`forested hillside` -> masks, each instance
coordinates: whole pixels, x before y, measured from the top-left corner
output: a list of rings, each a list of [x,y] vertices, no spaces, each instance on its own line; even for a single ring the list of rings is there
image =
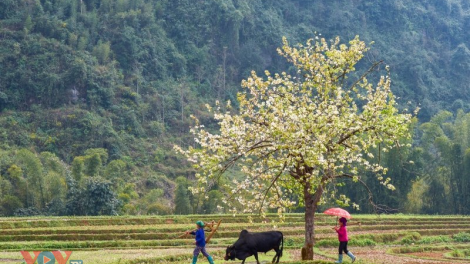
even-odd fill
[[[304,42],[318,33],[327,38],[338,36],[345,42],[357,35],[367,42],[375,42],[360,67],[367,68],[372,63],[383,59],[390,67],[393,81],[392,88],[402,108],[420,107],[412,146],[382,157],[397,190],[391,193],[374,184],[374,175],[364,175],[377,201],[401,212],[426,213],[469,213],[470,176],[468,168],[470,164],[470,116],[466,114],[470,106],[470,34],[470,2],[463,0],[372,1],[256,0],[1,0],[0,5],[0,213],[4,215],[27,215],[36,214],[65,215],[203,213],[219,212],[222,193],[216,186],[209,193],[210,203],[189,194],[187,188],[194,176],[194,170],[172,150],[173,144],[186,146],[195,144],[188,133],[192,114],[209,127],[215,126],[204,104],[214,105],[216,100],[236,102],[241,80],[248,77],[250,71],[289,71],[288,64],[276,52],[284,35],[292,43]],[[363,191],[348,184],[341,189],[360,204],[364,212],[371,211]]]

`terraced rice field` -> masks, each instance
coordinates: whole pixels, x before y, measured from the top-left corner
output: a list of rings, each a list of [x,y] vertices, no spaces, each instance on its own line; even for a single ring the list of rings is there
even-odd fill
[[[246,229],[252,232],[271,230],[281,230],[284,234],[284,252],[281,263],[300,263],[300,252],[304,239],[304,223],[302,214],[288,214],[283,223],[279,223],[276,215],[269,215],[263,219],[256,217],[250,218],[246,215],[211,215],[123,217],[74,217],[0,218],[0,264],[11,263],[25,263],[21,251],[34,251],[73,251],[70,259],[81,260],[85,263],[122,264],[153,263],[190,263],[194,242],[192,237],[181,237],[184,231],[194,229],[196,220],[222,220],[221,226],[206,248],[214,257],[216,263],[240,263],[240,261],[228,262],[223,260],[225,248],[235,242],[241,230]],[[355,215],[348,225],[350,240],[348,247],[359,259],[354,263],[470,263],[470,217],[455,216]],[[316,233],[315,261],[310,263],[333,263],[337,256],[337,243],[336,233],[331,229],[337,218],[318,214],[315,219]],[[274,253],[262,254],[262,262],[270,262]],[[197,263],[208,263],[202,256]],[[344,263],[351,263],[346,255]],[[253,256],[246,261],[254,262]]]

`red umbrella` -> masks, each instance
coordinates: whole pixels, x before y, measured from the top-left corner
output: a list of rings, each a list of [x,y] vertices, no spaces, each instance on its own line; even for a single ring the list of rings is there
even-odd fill
[[[351,219],[351,215],[345,210],[340,208],[330,208],[323,212],[324,214],[337,216],[340,217],[345,217],[347,219]]]

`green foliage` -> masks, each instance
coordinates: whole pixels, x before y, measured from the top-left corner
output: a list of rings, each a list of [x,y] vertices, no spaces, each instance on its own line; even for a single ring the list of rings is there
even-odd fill
[[[429,244],[444,243],[448,243],[452,241],[452,240],[449,236],[445,236],[441,235],[439,236],[431,236],[421,237],[421,239],[416,243],[423,244]]]
[[[315,244],[316,247],[330,247],[337,246],[339,242],[338,241],[337,239],[325,239],[323,240],[317,241]]]
[[[470,115],[459,109],[455,115],[446,111],[440,112],[433,117],[429,122],[424,123],[419,127],[422,129],[421,142],[424,148],[423,157],[429,165],[423,169],[420,192],[423,200],[423,204],[415,209],[418,212],[430,213],[434,212],[466,214],[470,212],[468,207],[470,190],[470,175],[469,173],[470,165],[469,161],[470,145],[468,134],[470,126]]]
[[[457,242],[461,242],[463,243],[470,242],[470,233],[462,232],[459,233],[452,236],[452,239]]]
[[[223,202],[224,194],[220,190],[214,189],[207,193],[207,198],[204,200],[202,208],[203,213],[207,213],[211,214],[220,213],[224,212],[222,208],[223,208],[225,204]]]
[[[124,161],[120,160],[114,160],[110,162],[109,162],[105,169],[104,176],[109,180],[114,180],[116,181],[120,179],[126,179],[127,174],[126,169],[126,164]]]
[[[91,177],[87,178],[83,187],[77,185],[73,179],[68,179],[68,186],[69,190],[67,194],[67,201],[66,208],[67,214],[72,215],[114,215],[118,214],[121,204],[117,197],[117,195],[113,192],[111,183],[99,177]]]
[[[101,164],[101,160],[99,155],[97,154],[93,154],[87,159],[86,160],[87,164],[86,171],[86,175],[91,176],[99,176],[99,173]]]
[[[469,258],[470,256],[470,250],[468,249],[461,250],[457,249],[453,250],[450,254],[452,257],[459,258]]]
[[[98,158],[92,156],[97,155],[99,159],[100,163],[99,163],[95,166],[100,166],[106,164],[108,161],[108,153],[106,149],[100,148],[97,148],[93,149],[87,149],[85,152],[85,156],[88,157],[94,157],[92,158],[96,159]]]
[[[376,246],[377,242],[372,239],[365,238],[363,239],[351,239],[347,245],[361,247],[372,246]],[[317,247],[334,247],[338,246],[339,243],[337,239],[323,239],[315,243],[316,248]]]
[[[408,245],[416,242],[420,240],[421,238],[421,237],[420,233],[416,232],[412,232],[411,234],[408,234],[402,238],[400,243]]]
[[[104,64],[109,61],[111,53],[110,42],[105,42],[107,43],[98,43],[98,45],[94,47],[92,53],[97,59],[99,63]]]
[[[337,36],[347,39],[358,35],[368,43],[374,41],[371,60],[384,60],[391,66],[393,81],[392,90],[400,99],[400,109],[421,105],[420,122],[428,122],[416,129],[417,142],[422,150],[404,148],[379,157],[386,166],[397,190],[393,192],[383,190],[373,174],[363,173],[363,178],[380,203],[418,213],[468,213],[468,196],[469,146],[465,113],[470,109],[468,91],[470,56],[467,33],[469,5],[464,1],[415,1],[404,6],[398,1],[331,3],[291,0],[267,1],[254,0],[164,1],[139,0],[27,1],[1,0],[0,8],[0,151],[22,151],[22,161],[0,162],[0,170],[6,195],[14,195],[27,207],[43,209],[56,198],[65,203],[65,178],[68,170],[82,186],[88,176],[101,176],[112,181],[114,190],[119,193],[125,182],[131,182],[143,197],[152,189],[144,184],[153,175],[162,174],[171,181],[179,176],[192,177],[195,173],[189,164],[171,150],[174,143],[184,146],[195,144],[188,132],[192,114],[211,130],[218,126],[202,105],[215,100],[235,102],[241,79],[249,75],[252,70],[278,72],[282,69],[295,77],[295,69],[288,67],[285,60],[275,56],[283,35],[296,43],[312,37],[314,31],[323,32],[327,39]],[[366,212],[375,211],[364,200],[364,192],[339,188]],[[60,170],[51,169],[43,159],[40,163],[30,161],[41,157],[43,151],[53,153],[60,162]],[[202,200],[195,210],[215,211],[216,205]],[[129,198],[136,213],[145,213],[147,208],[139,206],[139,198]],[[7,170],[15,163],[22,172],[11,179]],[[165,202],[174,203],[173,187],[163,194]],[[99,148],[106,150],[106,158],[100,151],[99,158],[86,150]],[[448,121],[462,108],[455,124]],[[39,188],[31,190],[30,184],[39,184]],[[170,186],[163,177],[160,185]],[[357,70],[368,66],[358,63]],[[50,192],[57,188],[64,191]]]
[[[186,179],[187,178],[181,177],[176,178],[177,185],[175,193],[175,208],[174,213],[177,214],[188,214],[192,213],[192,208],[190,202],[190,198],[189,200],[190,193],[188,189],[189,184]]]
[[[147,207],[147,214],[150,215],[167,215],[172,213],[172,212],[171,208],[160,203],[154,203]]]
[[[106,181],[99,177],[91,177],[87,180],[84,192],[83,191],[84,197],[85,215],[117,215],[120,207],[120,203],[115,194],[112,190],[110,182]]]
[[[350,245],[353,246],[365,247],[366,246],[376,246],[377,244],[374,240],[365,238],[367,239],[363,239],[351,240],[351,241]]]
[[[145,195],[144,199],[147,203],[152,204],[156,203],[159,199],[163,196],[164,192],[162,189],[152,189]]]
[[[13,215],[13,214],[18,208],[22,208],[23,206],[23,204],[18,197],[10,195],[5,195],[0,202],[1,207],[0,207],[2,214],[7,215]]]
[[[75,180],[75,181],[80,182],[84,173],[84,161],[83,157],[75,157],[72,164],[72,174]]]

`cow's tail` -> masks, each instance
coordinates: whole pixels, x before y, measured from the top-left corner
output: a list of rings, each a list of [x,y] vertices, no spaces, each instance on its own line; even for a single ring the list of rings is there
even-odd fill
[[[280,257],[282,257],[283,247],[283,234],[281,231],[281,244],[280,253]]]

